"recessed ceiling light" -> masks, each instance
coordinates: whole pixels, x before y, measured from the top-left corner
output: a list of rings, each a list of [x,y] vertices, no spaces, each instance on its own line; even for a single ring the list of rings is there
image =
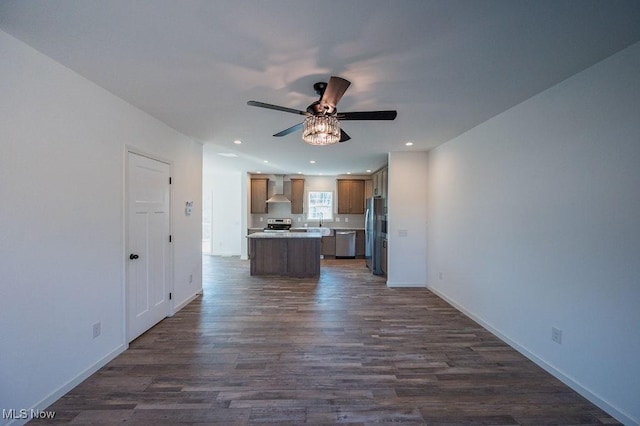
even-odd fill
[[[265,163],[266,163],[270,162],[267,160],[262,161]]]
[[[349,175],[352,173],[350,172],[345,173],[348,175]]]
[[[235,157],[239,157],[236,154],[232,153],[218,153],[218,155],[226,157],[231,157],[229,158]]]
[[[310,160],[311,165],[312,164],[315,164],[315,160]]]
[[[413,144],[413,142],[406,142],[405,145],[408,146],[412,146]]]
[[[260,174],[261,174],[261,171],[258,171],[255,173]]]
[[[233,143],[238,145],[243,143],[241,142],[243,141],[238,140],[234,140]]]
[[[366,171],[367,173],[371,173],[372,170],[371,169],[367,169]]]
[[[304,172],[298,171],[297,174],[301,174]]]

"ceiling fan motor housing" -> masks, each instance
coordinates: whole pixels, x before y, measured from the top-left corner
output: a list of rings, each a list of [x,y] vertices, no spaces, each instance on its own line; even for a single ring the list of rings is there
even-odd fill
[[[307,107],[307,112],[313,115],[329,115],[333,114],[337,111],[329,105],[323,104],[318,100]]]
[[[325,82],[316,82],[313,87],[317,95],[322,96],[324,93],[327,86],[327,83]]]

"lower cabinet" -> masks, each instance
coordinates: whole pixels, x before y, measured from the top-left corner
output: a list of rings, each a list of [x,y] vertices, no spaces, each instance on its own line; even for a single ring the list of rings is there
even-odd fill
[[[356,254],[355,252],[356,257],[364,257],[365,255],[366,242],[365,241],[365,231],[363,230],[357,230],[356,233],[356,237],[355,246]]]
[[[324,236],[322,237],[321,246],[321,254],[324,256],[335,256],[336,250],[335,236]]]
[[[250,275],[272,275],[298,277],[314,277],[320,275],[320,243],[319,238],[293,238],[276,237],[272,238],[249,238]]]
[[[381,268],[384,275],[388,274],[387,273],[387,250],[388,240],[384,237],[381,242]]]

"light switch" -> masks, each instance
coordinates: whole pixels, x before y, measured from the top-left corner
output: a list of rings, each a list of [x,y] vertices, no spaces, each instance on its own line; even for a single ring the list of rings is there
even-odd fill
[[[398,232],[398,236],[401,237],[407,237],[408,234],[408,230],[404,229],[399,229]]]

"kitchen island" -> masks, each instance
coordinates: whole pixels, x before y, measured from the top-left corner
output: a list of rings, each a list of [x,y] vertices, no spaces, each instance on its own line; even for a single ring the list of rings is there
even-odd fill
[[[320,275],[321,234],[314,232],[286,232],[278,233],[258,232],[246,236],[249,240],[250,275],[272,275],[296,277],[314,277]]]

